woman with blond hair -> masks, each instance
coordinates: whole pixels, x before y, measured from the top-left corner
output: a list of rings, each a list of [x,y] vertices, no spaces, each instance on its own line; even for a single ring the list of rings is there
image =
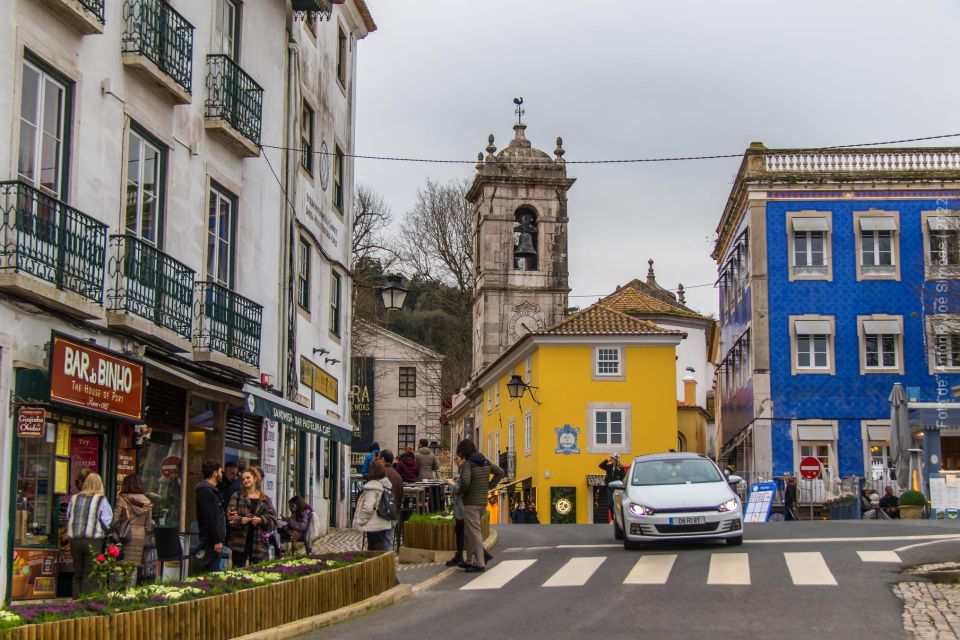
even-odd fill
[[[90,574],[94,559],[102,551],[103,543],[111,524],[113,513],[109,502],[104,495],[104,487],[101,477],[96,473],[90,473],[84,480],[81,491],[70,498],[66,513],[66,535],[70,542],[74,573],[72,585],[72,594],[74,598],[96,591],[96,585]]]

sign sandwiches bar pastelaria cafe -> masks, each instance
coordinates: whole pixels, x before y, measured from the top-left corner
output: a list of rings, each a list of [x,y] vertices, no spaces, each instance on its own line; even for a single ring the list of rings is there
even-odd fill
[[[49,369],[51,401],[133,421],[142,421],[144,392],[144,364],[88,342],[53,333],[51,341],[50,364]]]

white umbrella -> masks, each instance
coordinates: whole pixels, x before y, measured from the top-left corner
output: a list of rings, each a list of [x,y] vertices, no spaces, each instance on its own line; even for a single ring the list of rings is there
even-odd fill
[[[895,466],[896,480],[901,490],[907,490],[909,482],[909,450],[912,446],[912,436],[909,424],[907,397],[900,382],[894,384],[893,388],[889,397],[890,407],[890,454]]]

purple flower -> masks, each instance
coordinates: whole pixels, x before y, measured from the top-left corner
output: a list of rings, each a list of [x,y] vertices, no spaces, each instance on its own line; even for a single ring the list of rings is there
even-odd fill
[[[159,602],[165,601],[166,600],[166,596],[162,594],[155,594],[155,595],[151,597],[151,600]]]
[[[106,611],[107,607],[103,602],[97,601],[91,601],[87,603],[87,607],[92,611],[100,613]]]

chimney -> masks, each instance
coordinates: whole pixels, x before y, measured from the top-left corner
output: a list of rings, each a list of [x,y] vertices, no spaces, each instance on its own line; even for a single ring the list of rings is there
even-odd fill
[[[695,376],[695,371],[691,366],[686,368],[687,373],[683,376],[684,392],[684,403],[693,406],[697,406],[697,382]]]

